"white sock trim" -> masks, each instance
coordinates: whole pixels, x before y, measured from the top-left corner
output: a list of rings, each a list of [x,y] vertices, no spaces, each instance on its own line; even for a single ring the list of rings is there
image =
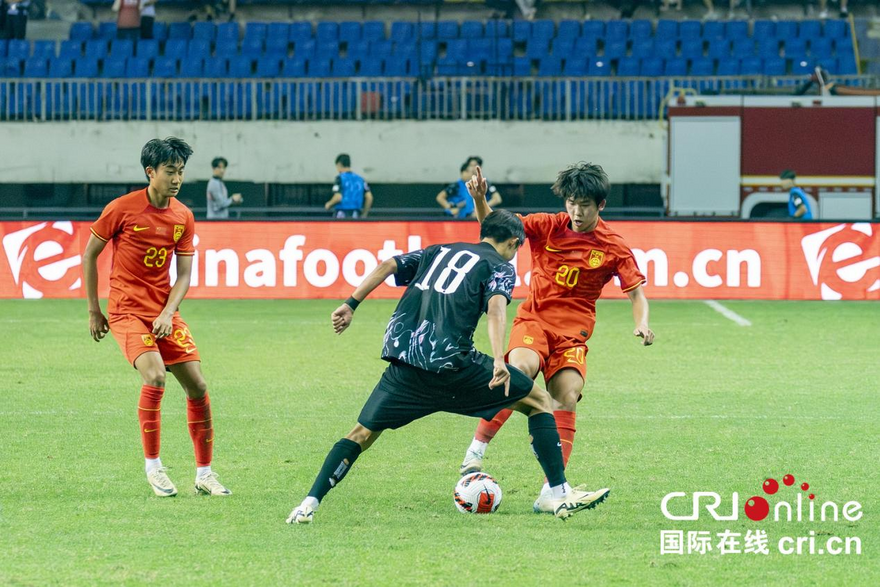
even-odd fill
[[[162,467],[161,459],[157,457],[157,458],[153,459],[145,458],[145,470],[148,475],[152,470]]]
[[[308,496],[301,502],[301,507],[310,507],[314,510],[317,510],[320,504],[316,497]]]
[[[488,443],[479,441],[475,437],[469,446],[468,451],[480,454],[480,455],[484,455],[485,452],[488,446]]]
[[[196,474],[196,479],[198,479],[211,473],[211,465],[204,467],[197,467]]]

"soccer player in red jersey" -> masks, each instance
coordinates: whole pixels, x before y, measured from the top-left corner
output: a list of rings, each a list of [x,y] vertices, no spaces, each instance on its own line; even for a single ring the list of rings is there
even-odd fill
[[[522,217],[532,257],[532,271],[528,297],[518,308],[509,339],[507,361],[534,379],[541,371],[554,402],[554,414],[561,441],[566,466],[571,453],[575,432],[575,411],[585,383],[587,342],[594,330],[596,303],[605,284],[614,277],[619,277],[621,287],[632,303],[635,326],[634,335],[642,338],[643,345],[652,345],[655,336],[648,324],[649,311],[648,302],[641,287],[645,281],[626,242],[599,217],[609,191],[608,177],[600,166],[580,162],[560,172],[552,189],[564,201],[566,210],[557,214],[532,214]],[[490,421],[481,420],[460,469],[462,475],[479,470],[488,444],[512,413],[505,409]],[[480,223],[491,211],[485,198],[487,184],[478,166],[476,176],[467,184],[476,204],[476,214]],[[546,483],[533,508],[538,513],[548,511],[548,493]]]
[[[84,277],[88,300],[90,333],[95,341],[100,341],[110,330],[127,359],[139,373],[143,381],[138,408],[142,442],[146,461],[146,476],[155,495],[172,498],[177,492],[159,458],[160,438],[160,404],[164,392],[167,370],[175,376],[186,394],[188,425],[196,456],[196,492],[212,495],[231,495],[211,470],[214,434],[207,386],[201,372],[199,352],[187,325],[180,316],[178,308],[189,288],[194,252],[194,218],[192,212],[176,199],[184,177],[184,167],[193,150],[184,141],[171,137],[164,140],[152,139],[142,149],[141,162],[149,181],[149,187],[122,196],[109,203],[91,229],[91,235],[83,255]],[[113,241],[113,256],[108,307],[109,322],[99,307],[97,259],[107,243]],[[177,280],[172,288],[169,272],[170,262],[176,258]]]

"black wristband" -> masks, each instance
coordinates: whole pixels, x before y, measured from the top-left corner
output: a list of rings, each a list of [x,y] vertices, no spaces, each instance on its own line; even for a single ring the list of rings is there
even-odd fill
[[[359,301],[353,297],[349,297],[344,303],[349,306],[352,310],[353,311],[355,311],[360,303],[360,301]]]

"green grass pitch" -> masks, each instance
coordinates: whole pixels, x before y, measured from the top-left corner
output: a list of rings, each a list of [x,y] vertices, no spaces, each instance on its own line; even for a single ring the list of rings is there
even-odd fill
[[[451,495],[460,461],[477,421],[441,413],[385,435],[361,457],[343,484],[328,495],[310,528],[287,526],[283,520],[306,493],[328,449],[349,430],[385,364],[377,357],[393,301],[369,301],[360,308],[349,331],[337,338],[329,326],[332,301],[186,301],[182,309],[201,352],[212,399],[216,434],[214,469],[235,494],[226,500],[192,495],[193,454],[185,423],[184,396],[177,383],[170,380],[163,405],[162,457],[181,493],[176,499],[156,499],[145,482],[136,414],[139,381],[110,336],[98,345],[90,340],[84,301],[0,301],[0,585],[258,585],[748,585],[880,585],[880,512],[878,508],[880,408],[880,307],[875,303],[725,302],[753,324],[742,328],[701,302],[654,302],[651,306],[656,345],[644,349],[633,336],[628,302],[600,302],[597,330],[590,343],[588,381],[578,415],[578,433],[567,475],[572,482],[613,488],[607,503],[564,522],[530,512],[542,476],[528,445],[525,418],[516,414],[491,445],[484,465],[505,490],[498,514],[472,517],[456,513]],[[809,482],[819,501],[860,501],[865,515],[857,522],[757,523],[747,519],[718,523],[704,511],[698,522],[669,521],[659,510],[663,496],[672,491],[715,491],[725,498],[719,512],[728,514],[733,490],[744,500],[760,491],[763,479],[788,474]],[[770,555],[660,554],[660,530],[745,531],[764,528],[770,535]],[[780,535],[807,536],[859,536],[862,555],[781,555],[774,546]],[[482,324],[476,346],[489,348]]]

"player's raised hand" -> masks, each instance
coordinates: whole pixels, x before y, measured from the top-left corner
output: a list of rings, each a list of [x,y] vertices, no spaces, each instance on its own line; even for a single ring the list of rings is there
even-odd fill
[[[646,325],[641,325],[636,328],[633,333],[634,335],[643,339],[642,343],[645,347],[653,344],[655,336],[652,330]]]
[[[89,321],[90,333],[93,339],[97,342],[104,338],[109,331],[109,326],[107,318],[99,311],[95,312],[90,312]]]
[[[488,385],[490,389],[497,387],[503,384],[505,389],[505,397],[509,396],[510,380],[510,374],[504,361],[496,358],[493,365],[493,378]]]
[[[349,305],[342,303],[331,315],[332,324],[335,334],[341,334],[351,324],[353,317],[353,311]]]
[[[172,331],[172,317],[174,316],[163,312],[153,321],[153,327],[152,332],[156,337],[158,339],[164,338],[170,335]]]
[[[476,174],[467,182],[466,186],[470,194],[475,200],[479,198],[485,198],[488,188],[487,180],[482,175],[481,166],[476,166]]]

